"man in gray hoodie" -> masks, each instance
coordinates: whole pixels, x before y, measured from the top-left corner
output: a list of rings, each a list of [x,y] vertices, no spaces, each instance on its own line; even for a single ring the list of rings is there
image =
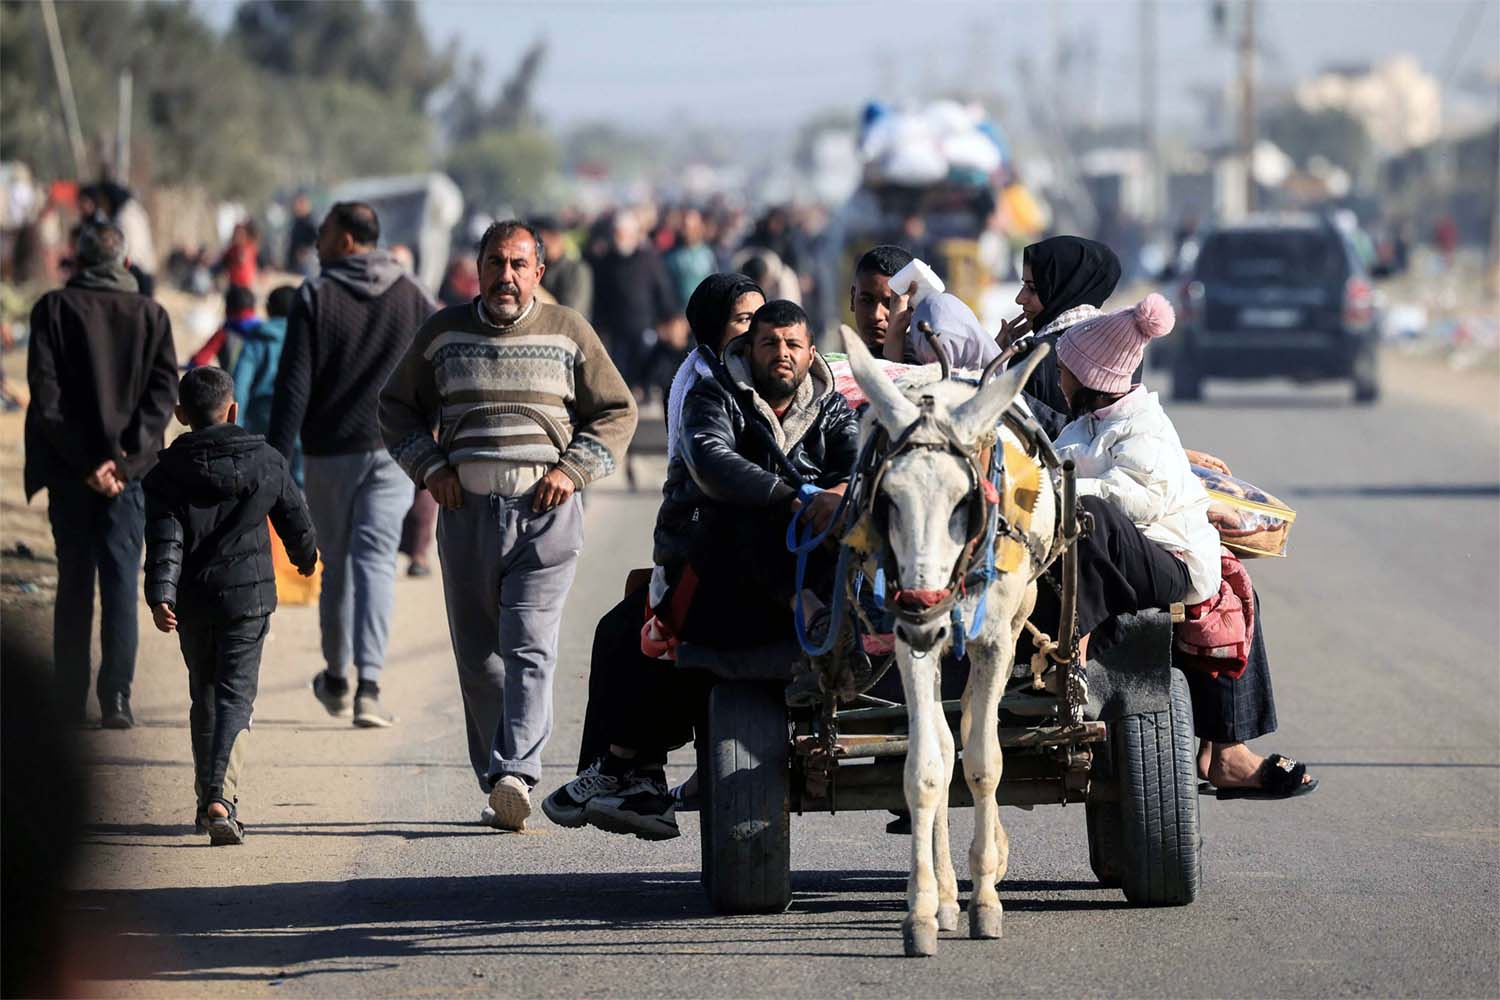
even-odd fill
[[[343,716],[351,710],[350,663],[358,674],[352,701],[354,725],[383,728],[393,721],[378,699],[394,597],[394,574],[402,521],[413,499],[413,485],[385,449],[376,417],[379,391],[436,305],[388,252],[376,248],[380,233],[378,217],[369,204],[342,201],[333,205],[319,228],[317,248],[322,273],[301,285],[290,314],[273,399],[268,442],[290,459],[301,433],[306,498],[320,540],[324,565],[319,610],[325,668],[312,680],[314,694],[332,716]]]

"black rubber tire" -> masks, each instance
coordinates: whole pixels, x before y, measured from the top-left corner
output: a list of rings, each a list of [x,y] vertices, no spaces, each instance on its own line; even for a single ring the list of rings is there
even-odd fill
[[[1357,404],[1366,405],[1376,403],[1380,396],[1380,387],[1377,362],[1372,350],[1369,356],[1356,359],[1352,378],[1353,386],[1353,401]]]
[[[792,899],[790,874],[789,737],[786,706],[781,686],[754,682],[721,682],[712,689],[709,699],[707,773],[700,776],[712,790],[703,802],[705,886],[714,909],[721,913],[779,913],[787,908]]]
[[[1122,859],[1121,886],[1128,901],[1139,905],[1162,906],[1188,904],[1196,897],[1200,879],[1200,838],[1195,745],[1189,689],[1180,670],[1171,670],[1170,710],[1126,716],[1117,725],[1112,749],[1115,769],[1119,776]]]
[[[1102,887],[1117,888],[1121,886],[1124,861],[1123,855],[1121,810],[1118,803],[1100,801],[1085,803],[1090,866]]]
[[[709,739],[706,731],[697,734],[696,748],[697,772],[699,780],[700,870],[700,879],[705,891],[712,899],[711,876],[711,864],[712,840],[710,831],[712,810],[711,797],[713,782],[708,779],[710,754],[708,750]]]
[[[1191,351],[1183,344],[1179,343],[1172,369],[1172,393],[1171,397],[1173,401],[1196,401],[1202,399],[1202,378],[1194,362]]]

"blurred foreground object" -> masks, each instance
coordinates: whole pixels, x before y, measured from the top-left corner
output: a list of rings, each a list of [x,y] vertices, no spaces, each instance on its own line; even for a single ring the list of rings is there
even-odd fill
[[[64,951],[65,923],[64,894],[80,856],[77,835],[85,818],[82,806],[89,800],[84,771],[76,755],[75,732],[58,717],[51,697],[50,666],[46,653],[46,638],[39,621],[23,622],[10,613],[0,640],[0,755],[0,890],[4,894],[0,915],[0,994],[8,997],[78,995],[78,987],[68,981]]]

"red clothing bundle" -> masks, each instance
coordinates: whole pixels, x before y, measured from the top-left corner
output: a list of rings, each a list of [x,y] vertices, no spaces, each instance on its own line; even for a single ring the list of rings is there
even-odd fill
[[[1255,614],[1253,589],[1248,573],[1238,558],[1226,548],[1220,550],[1222,580],[1219,592],[1215,597],[1186,609],[1186,619],[1175,627],[1174,644],[1177,665],[1217,676],[1222,674],[1232,679],[1238,678],[1245,670]]]

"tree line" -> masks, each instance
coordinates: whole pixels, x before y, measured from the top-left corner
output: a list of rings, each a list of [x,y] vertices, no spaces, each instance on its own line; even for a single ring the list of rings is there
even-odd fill
[[[532,45],[493,97],[482,94],[478,61],[463,60],[454,41],[441,48],[426,36],[414,3],[403,0],[309,3],[298,0],[243,0],[222,35],[187,2],[78,0],[54,6],[86,145],[85,181],[113,172],[119,115],[119,78],[127,70],[132,76],[131,185],[199,187],[218,198],[257,201],[277,193],[353,177],[450,168],[467,195],[483,204],[539,184],[557,167],[560,153],[531,110],[535,81],[546,55],[543,42]],[[74,170],[40,2],[3,0],[0,7],[0,129],[4,158],[25,161],[42,178],[73,177]]]

